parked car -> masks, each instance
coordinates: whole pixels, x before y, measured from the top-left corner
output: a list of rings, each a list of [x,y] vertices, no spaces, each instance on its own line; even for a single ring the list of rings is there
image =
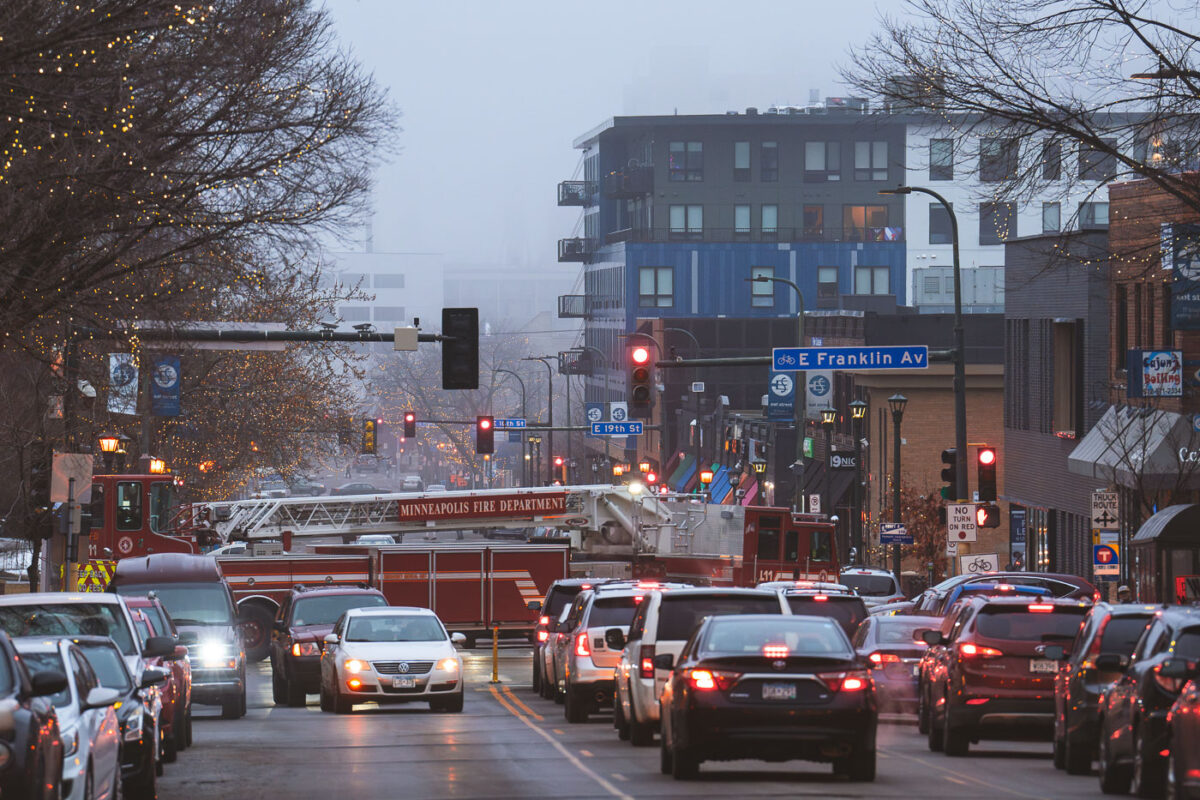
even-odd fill
[[[1123,673],[1105,692],[1100,700],[1098,732],[1099,740],[1098,753],[1101,790],[1107,793],[1126,793],[1131,787],[1139,796],[1152,797],[1162,793],[1166,784],[1168,742],[1167,715],[1183,689],[1185,679],[1172,676],[1173,668],[1163,674],[1166,663],[1200,661],[1200,607],[1169,606],[1158,610],[1139,640],[1131,659],[1115,654],[1100,657],[1096,667]]]
[[[1054,573],[1018,572],[1002,572],[956,575],[927,589],[915,598],[913,613],[934,616],[944,616],[953,604],[950,598],[951,590],[965,583],[1004,583],[1016,586],[1028,586],[1044,588],[1054,597],[1100,601],[1101,594],[1091,583],[1075,575]]]
[[[68,800],[116,800],[121,788],[120,731],[114,706],[121,696],[117,690],[103,687],[82,651],[67,638],[17,638],[14,643],[21,658],[35,671],[62,671],[67,677],[67,685],[49,698],[57,713],[63,749],[62,797]]]
[[[269,481],[260,484],[258,488],[249,495],[249,499],[280,499],[288,497],[291,495],[290,489],[287,483],[281,480]]]
[[[770,760],[799,759],[832,763],[834,772],[856,782],[875,780],[877,708],[870,675],[835,620],[776,615],[706,616],[676,657],[669,653],[656,653],[652,659],[654,668],[668,671],[661,696],[662,716],[661,771],[678,779],[694,778],[702,761],[752,758]]]
[[[246,555],[248,552],[248,544],[243,541],[237,541],[223,545],[207,552],[206,555],[215,557],[220,556]]]
[[[162,759],[169,764],[174,761],[177,753],[190,746],[192,737],[191,693],[192,689],[191,664],[187,657],[188,651],[184,645],[177,645],[172,656],[147,659],[147,665],[165,669],[169,673],[166,680],[162,685]],[[139,621],[135,616],[135,624],[144,641],[150,636],[168,636],[178,639],[178,631],[161,601],[152,592],[152,596],[144,597],[131,596],[126,598],[126,603],[134,614],[143,616],[144,621]]]
[[[449,634],[433,610],[411,607],[349,608],[339,619],[327,637],[321,659],[320,710],[348,714],[356,703],[371,701],[382,703],[425,701],[436,711],[462,712],[465,696],[461,660],[454,646],[467,640],[462,633]]]
[[[167,680],[167,670],[157,667],[149,667],[139,676],[132,676],[112,641],[104,637],[75,637],[71,640],[86,656],[102,687],[118,691],[117,715],[121,741],[121,771],[124,796],[130,800],[153,800],[157,795],[157,778],[162,766],[158,754],[162,750],[159,719],[159,704],[146,690]]]
[[[359,536],[354,540],[353,544],[358,545],[391,545],[396,544],[396,540],[392,535],[386,534],[365,534]]]
[[[382,494],[387,492],[369,483],[361,482],[352,482],[340,485],[330,492],[330,496],[350,496],[361,495]]]
[[[1054,761],[1056,767],[1065,769],[1072,775],[1090,774],[1098,749],[1097,729],[1100,699],[1104,691],[1121,676],[1122,669],[1100,669],[1114,655],[1128,659],[1132,656],[1139,639],[1159,607],[1152,605],[1115,604],[1101,603],[1093,607],[1085,619],[1083,627],[1071,648],[1071,656],[1064,660],[1055,678],[1055,716]],[[1064,656],[1047,647],[1047,656],[1059,658]]]
[[[949,635],[931,629],[922,635],[930,647],[922,673],[929,748],[953,756],[966,756],[971,743],[986,739],[1052,740],[1054,716],[1053,685],[1059,662],[1045,657],[1044,649],[1049,643],[1070,647],[1090,606],[1080,600],[1006,597],[975,597],[960,605]]]
[[[281,604],[275,623],[271,641],[270,657],[273,699],[276,705],[304,706],[307,700],[306,695],[320,692],[320,659],[325,636],[332,632],[334,624],[349,609],[387,606],[387,600],[379,590],[362,586],[308,586],[301,584],[295,586]]]
[[[840,582],[850,587],[863,599],[868,609],[895,602],[902,602],[907,599],[893,573],[886,570],[861,567],[853,567],[842,570],[839,577]]]
[[[625,738],[624,727],[628,726],[628,736],[633,746],[650,746],[659,723],[659,696],[671,670],[655,666],[654,657],[663,653],[676,657],[703,617],[736,614],[791,614],[782,593],[753,589],[721,588],[688,588],[668,591],[652,590],[643,597],[626,636],[618,626],[606,631],[604,640],[609,648],[623,650],[615,674],[614,705],[614,724],[621,738]]]
[[[312,481],[309,477],[302,475],[296,475],[288,482],[288,486],[291,496],[320,496],[325,494],[327,488],[324,484]]]
[[[887,616],[871,615],[860,624],[852,640],[856,652],[870,670],[874,682],[878,706],[881,711],[913,712],[917,711],[919,663],[928,646],[919,636],[919,632],[928,628],[928,618],[913,616]]]
[[[1200,798],[1200,747],[1196,747],[1200,739],[1200,669],[1195,661],[1184,661],[1178,659],[1160,669],[1160,677],[1188,681],[1168,713],[1167,720],[1168,747],[1169,751],[1166,778],[1166,794],[1168,798]]]
[[[603,582],[590,579],[574,578],[557,580],[550,585],[542,601],[531,601],[531,610],[541,613],[533,635],[534,649],[532,671],[532,683],[533,691],[537,692],[547,699],[552,699],[555,685],[552,679],[543,681],[543,676],[551,676],[555,673],[549,663],[552,646],[547,643],[557,631],[551,632],[552,623],[556,625],[559,617],[580,592]]]
[[[402,478],[400,489],[405,492],[419,492],[423,490],[424,486],[424,482],[419,476],[413,475],[409,475]]]
[[[68,678],[61,669],[45,670],[31,670],[26,662],[19,657],[11,639],[6,633],[0,632],[0,707],[10,710],[0,716],[0,796],[16,798],[40,798],[44,800],[58,800],[63,775],[64,759],[62,740],[56,711],[48,698],[68,688]]]

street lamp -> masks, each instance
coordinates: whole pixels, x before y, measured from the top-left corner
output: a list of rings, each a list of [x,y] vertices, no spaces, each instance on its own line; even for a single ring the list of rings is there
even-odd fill
[[[99,446],[103,456],[105,472],[111,474],[113,471],[113,459],[120,443],[119,437],[111,434],[105,434],[99,437]]]
[[[962,286],[959,250],[958,222],[952,206],[943,196],[932,190],[923,187],[901,186],[895,189],[881,190],[879,195],[907,195],[915,192],[924,194],[937,200],[947,211],[951,224],[952,253],[954,286],[954,346],[953,350],[954,368],[953,387],[954,391],[955,447],[960,456],[957,465],[955,500],[960,503],[966,502],[967,484],[967,465],[965,456],[967,452],[965,362],[965,340],[962,307]]]
[[[510,375],[518,380],[521,388],[522,417],[528,422],[526,395],[526,388],[522,377],[514,371],[503,368],[493,368],[493,374],[500,373]],[[525,463],[523,464],[524,470],[523,479],[523,483],[527,485],[529,484],[527,446],[526,437],[524,431],[521,432],[521,441],[522,453]]]
[[[151,457],[148,461],[149,474],[164,474],[167,472],[166,467],[166,462],[160,458]]]
[[[553,370],[549,362],[550,356],[544,356],[542,357],[524,357],[520,360],[527,361],[539,361],[547,368],[548,374],[547,385],[548,407],[548,414],[547,427],[553,427],[553,391],[552,382]],[[547,458],[549,459],[553,451],[553,431],[548,431],[547,452]],[[546,465],[548,475],[552,474],[553,470],[552,466],[548,460]],[[540,472],[540,458],[539,460],[539,474]]]
[[[831,489],[832,456],[832,432],[836,422],[837,413],[836,409],[830,407],[821,410],[821,416],[822,426],[825,432],[824,489],[823,511],[829,515],[833,514],[833,501]]]
[[[888,398],[888,403],[892,413],[893,421],[894,444],[893,471],[893,523],[901,523],[900,501],[901,487],[900,481],[901,467],[901,423],[908,398],[898,393]],[[897,542],[893,546],[893,572],[898,585],[900,586],[902,566],[901,545]]]
[[[855,468],[851,494],[851,530],[852,548],[855,549],[857,558],[861,558],[864,551],[862,538],[862,512],[860,505],[862,446],[862,435],[861,430],[868,408],[867,404],[860,399],[856,399],[849,404],[852,423],[852,434],[854,438]]]

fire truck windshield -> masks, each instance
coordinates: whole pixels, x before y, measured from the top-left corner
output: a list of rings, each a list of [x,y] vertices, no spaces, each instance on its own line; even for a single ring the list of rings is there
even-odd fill
[[[201,625],[230,626],[234,624],[234,615],[227,591],[222,584],[208,583],[178,583],[174,584],[122,584],[117,587],[118,594],[129,596],[143,596],[153,591],[165,607],[177,625]]]

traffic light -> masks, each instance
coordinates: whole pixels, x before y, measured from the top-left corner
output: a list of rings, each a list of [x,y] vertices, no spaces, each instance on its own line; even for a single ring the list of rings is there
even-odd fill
[[[654,484],[657,482],[658,478],[657,474],[653,471],[649,471],[645,473],[645,481],[649,484]]]
[[[478,308],[443,308],[442,313],[442,335],[449,338],[442,341],[442,387],[447,390],[456,389],[477,389],[479,372],[479,341]]]
[[[50,507],[52,461],[53,457],[50,448],[40,439],[35,441],[32,447],[30,466],[29,488],[30,506],[37,508]]]
[[[347,416],[340,419],[338,429],[338,438],[339,444],[348,446],[352,444],[353,435],[352,434],[353,424],[352,417]]]
[[[978,449],[977,457],[978,477],[978,501],[989,502],[997,500],[997,453],[994,447],[983,446]]]
[[[416,418],[414,412],[405,412],[404,417],[404,439],[416,438]]]
[[[981,504],[976,507],[976,524],[978,528],[997,528],[1000,524],[1000,511],[999,507],[993,504]]]
[[[960,499],[957,489],[957,461],[958,455],[955,448],[949,448],[942,451],[941,462],[947,466],[941,470],[941,478],[947,485],[940,490],[941,497],[947,500],[954,501]]]
[[[362,439],[360,451],[361,454],[374,455],[377,451],[377,442],[378,424],[376,420],[371,418],[365,418],[362,422]]]
[[[627,354],[629,396],[628,394],[629,414],[631,418],[648,418],[653,405],[651,354],[648,345],[630,345]]]
[[[477,416],[475,428],[476,430],[476,452],[479,454],[490,454],[494,452],[494,417],[490,416]]]

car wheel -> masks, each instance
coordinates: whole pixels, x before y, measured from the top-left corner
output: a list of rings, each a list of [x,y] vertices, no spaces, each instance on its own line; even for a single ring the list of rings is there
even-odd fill
[[[945,708],[943,715],[943,751],[947,756],[956,757],[966,756],[969,749],[969,731],[963,727],[955,727],[951,725],[950,708]]]
[[[463,711],[464,704],[465,690],[459,692],[455,697],[445,700],[443,704],[443,710],[452,713],[459,713]]]
[[[924,735],[928,735],[929,731],[929,714],[928,705],[926,701],[926,694],[923,690],[919,696],[918,702],[917,721],[918,733]]]
[[[162,761],[166,763],[176,763],[178,750],[177,751],[176,739],[173,732],[171,736],[164,736],[162,744]]]
[[[193,726],[192,728],[193,721],[190,703],[186,712],[186,747],[190,748],[193,743]]]
[[[333,705],[329,698],[329,695],[322,683],[319,690],[319,707],[322,712],[333,712]]]
[[[240,718],[242,711],[242,699],[240,695],[231,697],[224,697],[221,702],[222,718],[228,720],[234,720]]]
[[[1099,732],[1100,736],[1098,750],[1100,788],[1104,794],[1127,794],[1130,786],[1131,776],[1128,768],[1115,763],[1109,749],[1107,732],[1102,718],[1099,725]]]
[[[94,800],[95,796],[94,776],[91,764],[89,764],[85,777],[84,792],[83,796],[85,800]]]
[[[253,603],[241,605],[238,610],[243,623],[243,641],[247,662],[257,662],[263,660],[269,653],[270,633],[274,620],[273,615],[266,609]]]
[[[1162,795],[1164,787],[1164,759],[1156,753],[1149,750],[1147,744],[1143,739],[1140,724],[1134,728],[1133,748],[1134,759],[1131,789],[1136,796],[1144,798],[1156,798]]]
[[[673,758],[669,743],[668,732],[668,725],[665,719],[662,726],[663,730],[660,740],[660,772],[665,775],[673,775]]]
[[[927,738],[927,743],[928,749],[932,752],[941,752],[944,747],[944,729],[940,723],[934,710],[931,704],[928,711]]]
[[[546,675],[542,675],[540,685],[540,691],[541,697],[547,700],[553,700],[555,696],[556,688],[552,680]]]
[[[583,698],[582,693],[587,687],[573,687],[568,685],[565,692],[564,705],[564,714],[567,721],[573,724],[585,723],[588,719],[589,707],[589,702]]]
[[[172,733],[175,740],[175,748],[178,753],[187,748],[187,731],[188,717],[186,708],[176,708],[175,713],[176,722],[173,726]]]
[[[873,782],[876,778],[876,750],[865,746],[858,747],[848,756],[837,759],[833,762],[833,771],[835,775],[844,775],[852,782]]]
[[[635,747],[647,747],[653,745],[654,731],[653,726],[649,723],[638,722],[636,719],[636,711],[631,703],[631,714],[634,718],[629,722],[630,734],[630,742]]]
[[[692,780],[698,777],[700,759],[688,748],[677,747],[673,743],[670,755],[672,776],[677,780]]]
[[[153,752],[148,752],[146,756],[149,762],[144,764],[136,780],[126,784],[124,790],[124,797],[128,800],[157,800],[157,771]]]
[[[541,678],[536,651],[535,652],[535,657],[532,664],[532,691],[540,694],[541,690]]]
[[[1061,770],[1065,768],[1066,756],[1066,744],[1064,738],[1060,737],[1056,734],[1053,739],[1052,752],[1052,762],[1055,769]]]
[[[272,664],[272,696],[274,704],[281,707],[287,703],[287,688],[285,683]]]
[[[352,713],[353,707],[353,703],[350,697],[343,695],[339,692],[334,694],[332,698],[333,702],[333,709],[336,714],[348,714]]]
[[[1070,775],[1086,775],[1090,773],[1092,768],[1093,754],[1090,748],[1075,740],[1068,734],[1064,739],[1065,750],[1064,759],[1066,772]]]
[[[302,684],[298,682],[286,682],[284,685],[286,703],[288,707],[304,707],[307,703],[307,695]]]
[[[614,693],[614,708],[613,723],[619,739],[623,741],[629,740],[630,736],[630,727],[624,716],[623,707],[618,696]]]
[[[1170,742],[1170,749],[1167,761],[1167,766],[1165,780],[1164,794],[1165,800],[1178,800],[1181,796],[1178,783],[1178,776],[1176,770],[1174,742]]]

